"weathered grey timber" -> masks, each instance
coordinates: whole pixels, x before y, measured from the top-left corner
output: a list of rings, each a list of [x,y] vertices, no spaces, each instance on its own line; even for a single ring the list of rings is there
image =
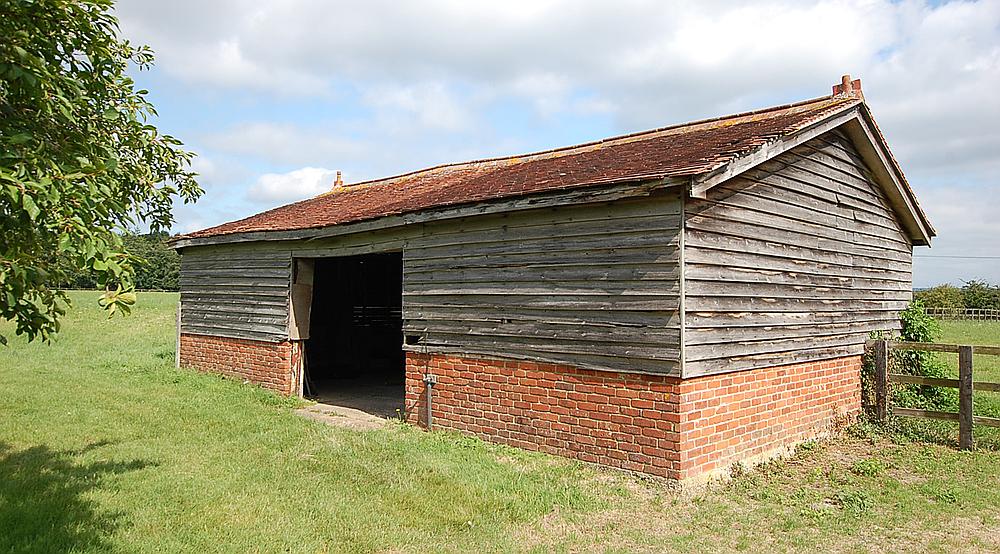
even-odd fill
[[[685,206],[684,267],[685,344],[684,377],[802,362],[864,352],[864,341],[872,330],[898,328],[898,313],[911,299],[912,247],[882,191],[850,140],[837,130],[812,139],[709,190],[706,200],[689,199]]]
[[[570,364],[576,367],[679,375],[679,234],[682,210],[678,189],[668,193],[641,199],[587,206],[573,206],[521,213],[491,215],[424,227],[424,233],[408,241],[404,250],[404,334],[410,338],[405,348],[412,351],[451,351]]]

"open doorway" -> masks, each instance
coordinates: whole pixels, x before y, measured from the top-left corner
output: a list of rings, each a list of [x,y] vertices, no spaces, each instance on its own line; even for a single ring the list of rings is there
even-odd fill
[[[306,368],[305,395],[322,403],[356,409],[382,417],[395,417],[402,413],[404,405],[405,357],[402,347],[402,253],[383,253],[353,256],[315,259],[308,339],[306,343]]]

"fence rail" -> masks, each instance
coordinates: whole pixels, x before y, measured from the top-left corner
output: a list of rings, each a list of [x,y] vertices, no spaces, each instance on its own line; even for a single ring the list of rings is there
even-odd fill
[[[973,394],[976,390],[986,392],[1000,392],[1000,383],[978,382],[973,380],[973,354],[1000,355],[1000,346],[981,346],[942,344],[911,342],[892,342],[884,340],[869,341],[869,346],[873,347],[875,361],[876,417],[881,421],[885,421],[889,414],[910,417],[959,421],[959,447],[965,451],[973,447],[973,425],[982,425],[1000,428],[1000,418],[973,416]],[[920,376],[889,373],[889,354],[891,350],[959,353],[959,379],[933,378]],[[900,383],[955,388],[959,390],[959,413],[888,406],[889,383]]]
[[[943,308],[925,308],[925,312],[933,317],[940,319],[967,320],[1000,320],[1000,309],[987,309]]]

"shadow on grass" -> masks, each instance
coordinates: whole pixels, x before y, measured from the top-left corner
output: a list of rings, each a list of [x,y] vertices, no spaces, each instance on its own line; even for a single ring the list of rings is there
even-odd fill
[[[108,443],[98,442],[78,450],[58,451],[43,445],[15,451],[9,444],[0,442],[0,552],[18,552],[39,553],[111,549],[107,538],[121,523],[122,514],[102,512],[93,500],[86,498],[88,492],[100,488],[105,477],[117,475],[141,469],[152,464],[142,461],[77,463],[76,458]]]

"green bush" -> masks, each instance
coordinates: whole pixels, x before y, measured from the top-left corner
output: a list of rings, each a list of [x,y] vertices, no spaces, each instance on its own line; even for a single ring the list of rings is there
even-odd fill
[[[957,391],[946,388],[906,384],[893,384],[891,391],[890,403],[898,406],[933,410],[954,411],[957,407]],[[914,300],[900,315],[901,330],[898,336],[889,331],[876,331],[869,336],[873,339],[898,340],[912,342],[933,342],[941,336],[941,328],[937,321],[926,313],[923,303],[919,300]],[[948,377],[947,365],[938,359],[933,353],[914,351],[894,351],[890,353],[889,372],[928,377],[944,378]],[[863,357],[862,376],[862,401],[867,413],[871,413],[875,404],[874,361],[873,353],[870,348]]]
[[[892,403],[901,406],[937,410],[950,410],[957,406],[957,392],[953,389],[920,385],[897,384],[892,387]],[[900,335],[900,340],[912,342],[933,342],[941,336],[941,328],[937,321],[926,313],[923,303],[919,300],[914,300],[900,315],[902,327]],[[934,353],[917,351],[893,351],[890,370],[904,374],[940,378],[948,377],[948,366],[936,357]]]

